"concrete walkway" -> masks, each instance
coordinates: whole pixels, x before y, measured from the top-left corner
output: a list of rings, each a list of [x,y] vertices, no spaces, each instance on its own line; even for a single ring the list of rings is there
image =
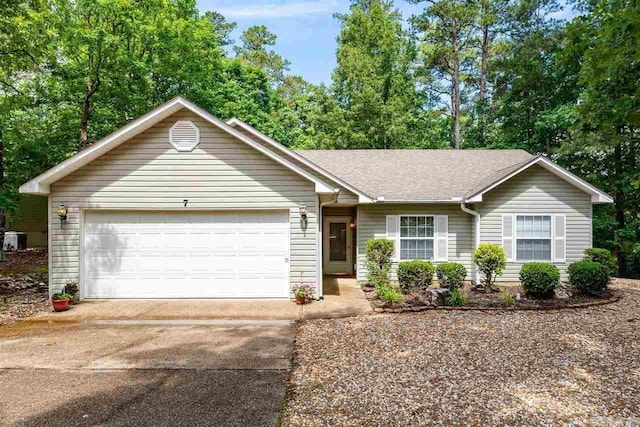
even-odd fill
[[[323,300],[300,306],[289,300],[194,299],[176,300],[87,300],[65,312],[59,313],[50,312],[31,317],[28,321],[35,322],[64,321],[70,322],[104,320],[182,320],[186,319],[199,320],[223,319],[230,320],[297,320],[346,317],[371,313],[370,305],[354,278],[326,277],[325,282],[325,295]]]

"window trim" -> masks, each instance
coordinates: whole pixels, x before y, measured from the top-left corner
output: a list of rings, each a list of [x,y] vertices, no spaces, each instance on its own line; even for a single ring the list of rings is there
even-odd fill
[[[554,218],[554,214],[546,213],[514,213],[515,220],[513,226],[513,238],[514,242],[513,246],[514,256],[514,262],[524,263],[531,262],[543,262],[554,263],[555,256],[554,251],[555,231]],[[518,237],[518,217],[550,217],[550,229],[551,233],[550,237]],[[546,260],[544,259],[524,260],[518,259],[518,252],[517,248],[519,239],[526,240],[550,240],[550,259]]]
[[[398,244],[398,262],[409,261],[416,259],[427,261],[435,262],[436,256],[437,245],[436,240],[436,214],[398,214],[398,228],[397,232]],[[401,221],[402,217],[431,217],[433,220],[433,237],[402,237],[401,234],[401,228],[402,230]],[[433,255],[432,259],[413,258],[409,259],[402,259],[402,253],[401,243],[403,239],[408,240],[429,240],[433,241]]]

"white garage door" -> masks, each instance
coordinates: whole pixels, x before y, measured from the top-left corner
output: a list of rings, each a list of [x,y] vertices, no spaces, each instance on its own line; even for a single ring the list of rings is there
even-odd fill
[[[255,298],[268,297],[285,298],[289,296],[288,274],[289,220],[287,211],[217,212],[192,212],[188,213],[148,212],[86,211],[85,218],[83,252],[84,289],[86,298]]]

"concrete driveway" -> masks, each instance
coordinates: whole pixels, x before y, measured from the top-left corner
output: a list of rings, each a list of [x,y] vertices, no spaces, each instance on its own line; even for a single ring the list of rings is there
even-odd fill
[[[166,321],[144,322],[95,321],[91,322],[22,322],[10,327],[0,327],[0,418],[2,425],[39,426],[119,426],[276,425],[281,410],[291,363],[294,327],[289,321],[271,321],[247,323],[215,321]]]

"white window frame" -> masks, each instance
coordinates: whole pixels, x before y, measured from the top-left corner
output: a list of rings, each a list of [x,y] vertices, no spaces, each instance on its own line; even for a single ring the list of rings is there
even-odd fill
[[[402,240],[433,240],[433,257],[430,259],[419,259],[422,260],[435,262],[437,252],[436,241],[436,215],[432,214],[398,214],[398,227],[397,231],[398,247],[398,261],[408,261],[419,258],[402,259]],[[404,217],[431,217],[433,220],[433,237],[402,237],[401,234],[401,219]]]
[[[554,251],[555,233],[554,216],[553,214],[527,213],[525,214],[517,213],[514,214],[513,231],[514,229],[513,236],[514,241],[513,245],[514,257],[515,262],[519,262],[523,263],[530,262],[543,262],[554,263]],[[518,217],[550,217],[550,229],[551,233],[550,237],[522,237],[518,236]],[[518,257],[518,239],[529,240],[550,240],[550,259],[546,260],[542,259],[534,260],[520,260]]]

